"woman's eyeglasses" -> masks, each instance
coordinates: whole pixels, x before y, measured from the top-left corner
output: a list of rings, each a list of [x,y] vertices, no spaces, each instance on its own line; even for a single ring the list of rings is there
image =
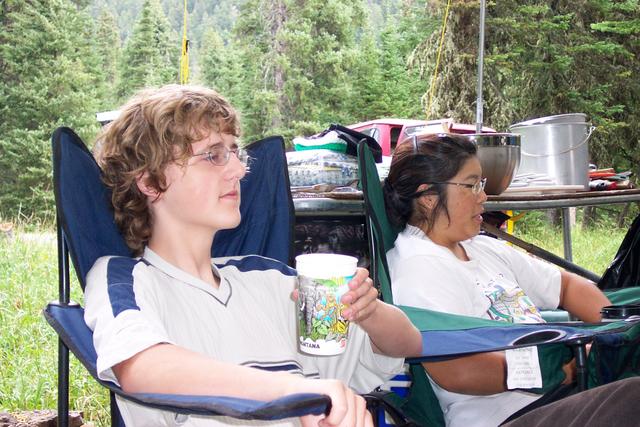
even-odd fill
[[[432,182],[426,184],[439,184],[454,185],[469,188],[474,195],[477,195],[484,190],[486,184],[487,178],[482,178],[482,179],[473,184],[464,183],[448,182]]]
[[[482,179],[473,184],[464,183],[448,182],[428,182],[424,184],[434,185],[438,184],[445,185],[452,185],[459,186],[471,189],[471,191],[474,195],[478,195],[484,190],[486,183],[487,179],[482,177]],[[415,193],[414,197],[419,197],[427,193],[431,190],[429,189],[421,191]]]
[[[242,164],[247,165],[249,157],[246,151],[240,147],[230,148],[220,144],[211,147],[208,151],[192,155],[191,157],[205,156],[203,157],[212,164],[218,166],[224,166],[229,162],[231,153],[233,153],[239,160]]]

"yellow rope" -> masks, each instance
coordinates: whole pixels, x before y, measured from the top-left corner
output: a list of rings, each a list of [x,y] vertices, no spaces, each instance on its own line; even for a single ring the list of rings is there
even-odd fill
[[[184,0],[183,29],[182,46],[180,62],[180,84],[187,84],[189,79],[189,60],[188,49],[189,41],[187,38],[187,0]]]
[[[432,105],[436,79],[438,74],[439,67],[441,55],[443,48],[447,22],[449,12],[451,3],[451,0],[448,0],[443,19],[441,35],[437,55],[436,64],[431,82],[430,88],[429,99],[427,107],[425,113],[428,114],[431,109]]]

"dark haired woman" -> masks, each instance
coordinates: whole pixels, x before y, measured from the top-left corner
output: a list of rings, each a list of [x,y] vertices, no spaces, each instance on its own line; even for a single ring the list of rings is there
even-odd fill
[[[440,134],[415,138],[400,144],[394,155],[384,187],[385,201],[389,218],[401,230],[392,249],[387,254],[395,303],[463,315],[513,322],[544,322],[538,309],[554,309],[560,306],[584,321],[599,321],[601,307],[611,304],[592,282],[531,257],[491,237],[479,235],[486,196],[482,172],[475,145],[460,135]],[[509,391],[506,364],[504,351],[474,355],[447,361],[424,364],[449,426],[496,426],[523,408],[537,406],[538,395],[519,390]],[[565,365],[566,382],[571,382],[570,365]],[[531,362],[538,362],[535,352],[529,355]]]

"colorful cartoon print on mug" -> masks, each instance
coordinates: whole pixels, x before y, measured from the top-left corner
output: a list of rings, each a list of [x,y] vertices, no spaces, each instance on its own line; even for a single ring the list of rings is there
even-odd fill
[[[344,352],[347,342],[349,322],[342,317],[342,312],[346,305],[340,303],[340,298],[349,290],[348,283],[355,274],[357,266],[357,259],[349,256],[333,254],[307,254],[296,257],[296,267],[298,274],[298,287],[299,293],[297,302],[298,312],[298,325],[299,347],[302,352],[317,355],[335,355]]]

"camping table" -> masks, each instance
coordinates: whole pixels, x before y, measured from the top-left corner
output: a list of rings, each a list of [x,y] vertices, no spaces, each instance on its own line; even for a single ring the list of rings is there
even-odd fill
[[[569,208],[576,207],[616,204],[634,202],[640,202],[640,189],[629,189],[627,190],[595,191],[587,192],[541,194],[537,195],[511,195],[489,196],[485,206],[485,211],[528,210],[561,209],[562,213],[564,256],[567,261],[572,261],[571,231],[569,216]],[[364,224],[363,200],[359,199],[335,199],[327,197],[307,198],[294,198],[295,213],[297,218],[308,217],[352,217],[361,219]]]

